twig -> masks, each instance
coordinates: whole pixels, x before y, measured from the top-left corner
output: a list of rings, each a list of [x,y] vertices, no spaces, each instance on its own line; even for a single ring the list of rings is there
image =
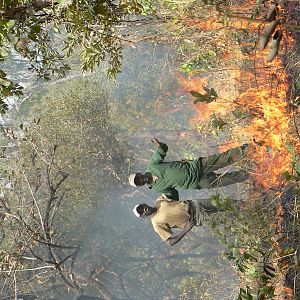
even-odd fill
[[[55,266],[43,266],[41,267],[34,268],[24,269],[19,269],[13,271],[15,272],[21,272],[34,271],[44,269],[55,269]],[[1,269],[0,274],[2,273],[7,274],[9,274],[11,271],[12,270],[8,271],[2,271]]]
[[[77,251],[79,250],[77,250],[71,254],[67,256],[55,266],[58,267],[61,265],[71,257],[73,257],[76,253],[77,255]]]
[[[35,204],[40,220],[40,224],[42,228],[43,232],[45,236],[46,239],[46,234],[45,230],[42,216],[34,194],[32,190],[31,186],[27,177],[23,171],[23,175],[27,183],[32,196],[33,202],[34,200],[34,206]]]
[[[296,131],[297,134],[299,139],[300,139],[300,136],[299,129],[296,122],[296,117],[294,113],[293,114],[293,121]]]
[[[14,289],[14,294],[15,300],[17,300],[17,285],[16,278],[16,274],[15,271],[13,275]]]

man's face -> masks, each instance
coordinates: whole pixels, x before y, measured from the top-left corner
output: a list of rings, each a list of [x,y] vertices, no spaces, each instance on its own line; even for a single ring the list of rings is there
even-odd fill
[[[142,186],[149,182],[149,179],[147,175],[144,175],[140,173],[137,173],[135,177],[134,182],[136,185],[137,186]]]
[[[154,212],[154,208],[151,207],[146,204],[142,204],[142,208],[143,210],[141,214],[141,217],[144,218],[149,216]]]

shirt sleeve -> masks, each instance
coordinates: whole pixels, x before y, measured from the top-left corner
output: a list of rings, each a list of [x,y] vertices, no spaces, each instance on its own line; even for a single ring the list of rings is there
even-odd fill
[[[173,233],[171,229],[165,224],[159,224],[157,225],[153,225],[153,227],[156,232],[160,237],[161,239],[165,241],[172,236]]]
[[[148,163],[148,168],[149,168],[153,165],[161,163],[164,159],[166,155],[168,150],[168,146],[166,144],[162,143],[160,143],[160,145],[157,149],[155,153],[153,154]]]
[[[168,190],[163,191],[163,195],[167,196],[165,197],[169,199],[178,201],[179,199],[179,195],[178,191],[174,188],[169,188],[171,189],[166,189]]]

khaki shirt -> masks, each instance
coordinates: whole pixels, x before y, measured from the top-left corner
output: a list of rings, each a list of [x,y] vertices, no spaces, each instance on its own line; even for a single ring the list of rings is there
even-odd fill
[[[167,199],[162,198],[158,198],[155,205],[158,209],[154,216],[150,218],[154,229],[164,241],[168,239],[173,233],[171,228],[184,228],[188,221],[190,217],[188,210],[188,203],[185,201],[174,201]]]

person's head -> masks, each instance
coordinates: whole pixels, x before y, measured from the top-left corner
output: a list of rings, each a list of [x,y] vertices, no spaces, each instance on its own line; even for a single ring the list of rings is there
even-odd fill
[[[129,184],[134,187],[139,187],[151,182],[151,179],[149,175],[147,174],[135,173],[137,174],[131,174],[129,177]]]
[[[147,204],[143,203],[144,204],[139,204],[134,207],[133,209],[133,213],[138,217],[144,218],[149,216],[156,212],[157,209],[154,207],[148,206]]]

